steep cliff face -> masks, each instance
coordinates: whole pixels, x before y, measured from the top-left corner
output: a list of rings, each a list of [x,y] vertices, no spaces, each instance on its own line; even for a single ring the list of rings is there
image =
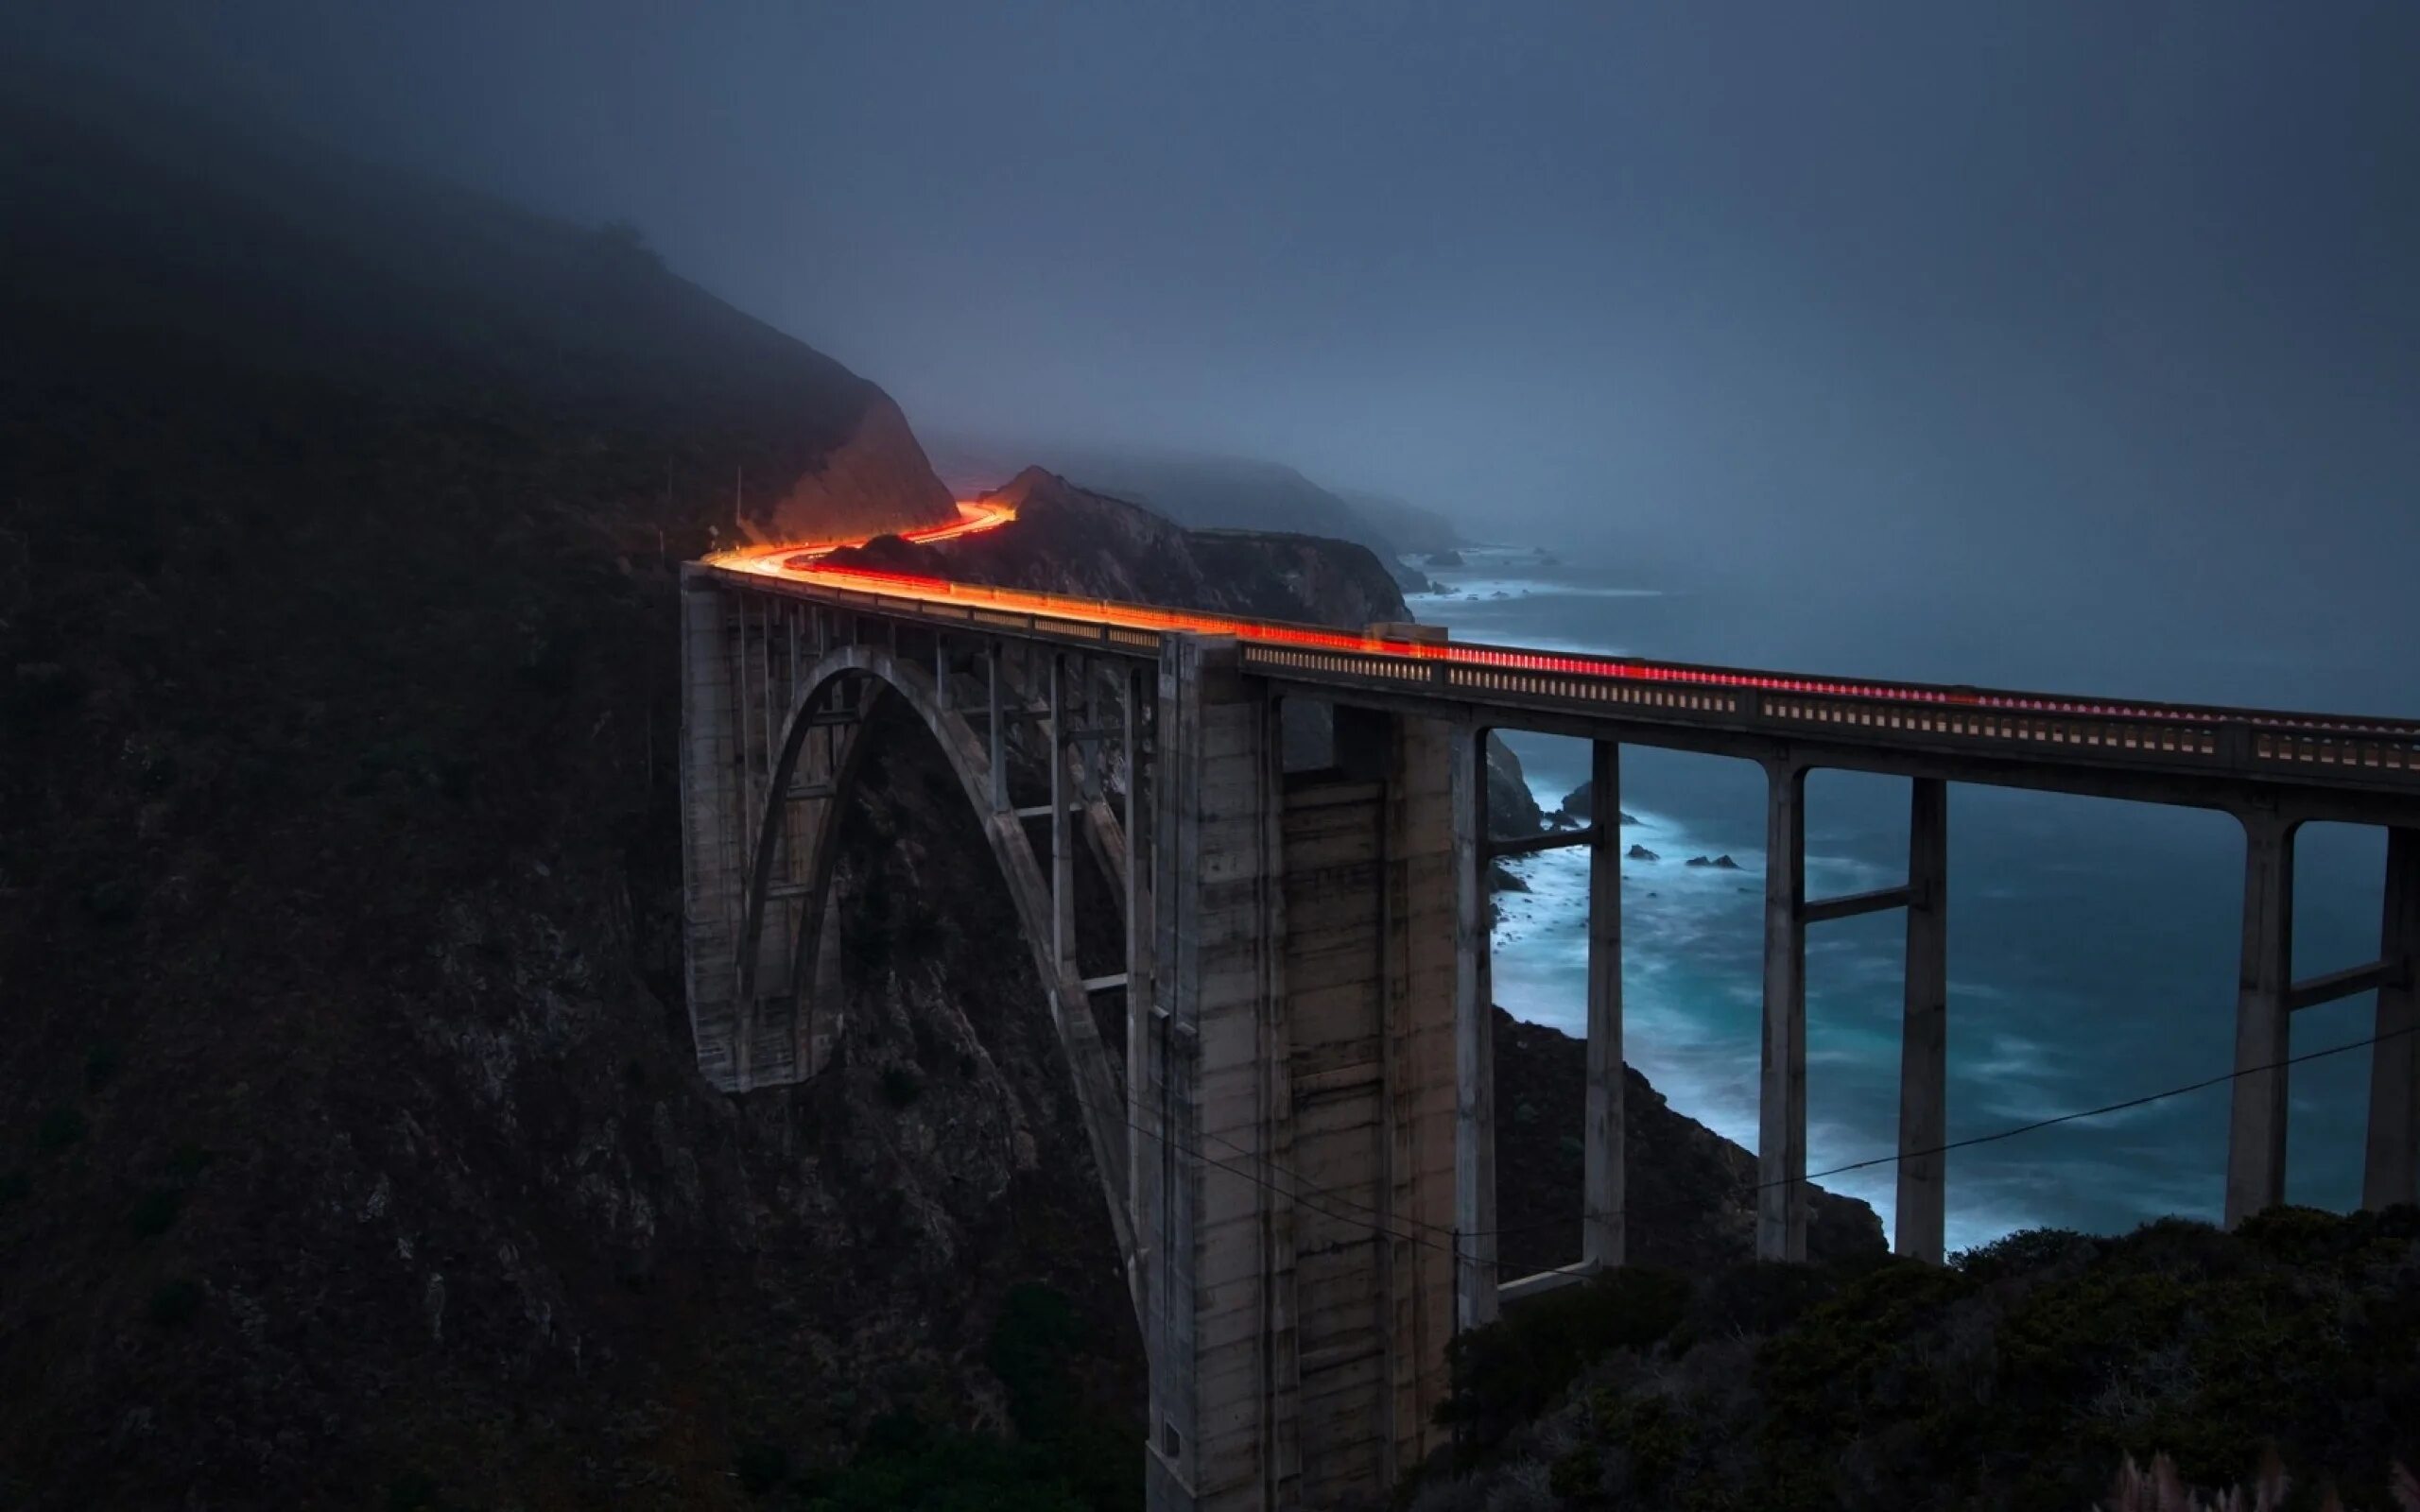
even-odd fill
[[[1498,1009],[1495,1022],[1497,1085],[1497,1158],[1501,1263],[1515,1274],[1540,1271],[1579,1260],[1583,1150],[1579,1139],[1585,1102],[1584,1043],[1551,1027],[1515,1021]],[[1638,1073],[1626,1067],[1624,1094],[1629,1259],[1698,1273],[1746,1261],[1754,1255],[1755,1156],[1677,1110]],[[1865,1203],[1819,1189],[1809,1193],[1808,1254],[1817,1263],[1883,1254],[1887,1245],[1878,1216]]]
[[[743,516],[744,533],[761,543],[830,540],[942,523],[955,517],[955,501],[932,470],[899,407],[889,396],[869,385],[863,406],[848,438],[812,463],[764,513]]]
[[[541,417],[651,476],[658,513],[690,515],[718,533],[819,539],[948,521],[952,503],[890,399],[870,381],[667,271],[632,227],[571,227],[415,174],[334,158],[257,129],[171,113],[138,99],[79,94],[10,72],[0,79],[0,168],[10,186],[10,233],[0,245],[18,371],[36,387],[83,382],[122,388],[132,369],[277,373],[288,381],[464,417],[484,430],[472,442],[508,438],[507,412]]]
[[[1400,589],[1369,548],[1349,541],[1273,532],[1189,530],[1136,504],[1081,489],[1040,468],[1029,468],[988,497],[1016,507],[1016,521],[995,531],[919,549],[880,541],[868,556],[845,555],[836,559],[909,564],[964,580],[1030,587],[1249,616],[1360,627],[1377,621],[1409,618]]]
[[[1015,469],[1033,462],[1082,489],[1141,505],[1187,529],[1309,534],[1323,539],[1355,541],[1370,548],[1387,573],[1407,590],[1426,587],[1426,577],[1398,561],[1403,548],[1376,517],[1281,462],[1245,457],[1102,445],[1014,442],[948,435],[935,443],[943,474],[969,487],[988,487]]]

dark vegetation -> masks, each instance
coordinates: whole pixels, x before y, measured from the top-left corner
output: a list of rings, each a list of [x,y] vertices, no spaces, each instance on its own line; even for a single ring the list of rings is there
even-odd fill
[[[1550,1507],[1787,1511],[1880,1507],[2081,1512],[2109,1488],[2122,1460],[2169,1456],[2184,1484],[2221,1487],[2255,1479],[2269,1453],[2296,1472],[2282,1508],[2319,1508],[2332,1485],[2353,1507],[2388,1508],[2395,1464],[2420,1458],[2420,1209],[2342,1217],[2303,1209],[2274,1209],[2232,1234],[2173,1219],[2111,1240],[2048,1230],[2015,1234],[1939,1268],[1871,1255],[1806,1268],[1752,1264],[1691,1273],[1640,1267],[1547,1297],[1457,1344],[1451,1417],[1462,1431],[1461,1476],[1439,1468],[1410,1501],[1421,1509]]]
[[[1028,1374],[1134,1442],[1132,1324],[1034,984],[1000,968],[1005,897],[939,931],[910,881],[893,878],[898,936],[943,943],[858,982],[866,1022],[820,1087],[724,1099],[696,1078],[680,986],[675,569],[729,530],[735,473],[755,503],[849,437],[878,389],[669,274],[627,230],[598,233],[219,126],[2,79],[0,168],[11,187],[0,287],[0,972],[10,1018],[0,1066],[0,1506],[737,1506],[883,1461],[876,1424],[918,1423],[920,1468],[1033,1453],[1048,1476],[1092,1485],[1017,1434],[986,1354],[1012,1286],[1047,1285],[1077,1319]],[[937,753],[905,742],[841,861],[862,879],[905,854],[948,868],[984,863]]]

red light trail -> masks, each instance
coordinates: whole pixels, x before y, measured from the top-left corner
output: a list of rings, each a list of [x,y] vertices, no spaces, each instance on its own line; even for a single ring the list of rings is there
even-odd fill
[[[2065,697],[1922,684],[1841,680],[1799,675],[1383,637],[1272,621],[1250,620],[1080,596],[967,584],[930,576],[821,564],[831,553],[868,538],[825,542],[749,548],[706,558],[711,564],[761,576],[936,603],[980,604],[1000,610],[1140,630],[1189,632],[1310,650],[1383,655],[1513,672],[1526,672],[1998,711],[2010,713],[2192,721],[2250,717],[2271,726],[2345,730],[2414,728],[2411,721],[2345,719]],[[961,501],[959,521],[897,533],[922,544],[954,540],[1001,527],[1015,521],[1012,506]]]

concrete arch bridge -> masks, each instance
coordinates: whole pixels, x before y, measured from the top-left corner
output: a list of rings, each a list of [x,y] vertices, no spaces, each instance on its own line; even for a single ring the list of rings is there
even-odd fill
[[[1947,783],[1979,782],[2224,810],[2244,827],[2243,919],[2224,1209],[2231,1223],[2284,1196],[2288,1025],[2294,1010],[2366,989],[2378,993],[2362,1198],[2370,1206],[2420,1199],[2420,723],[1826,678],[1456,644],[1417,626],[1346,632],[837,569],[796,549],[713,559],[683,572],[683,769],[687,994],[701,1074],[728,1091],[804,1080],[832,1051],[832,839],[867,750],[867,713],[885,701],[910,712],[939,742],[988,838],[1063,1044],[1151,1366],[1147,1493],[1154,1509],[1325,1507],[1377,1493],[1439,1444],[1446,1340],[1517,1298],[1622,1263],[1625,1242],[1618,827],[1490,841],[1483,744],[1491,729],[1535,730],[1591,741],[1598,816],[1617,815],[1621,746],[1662,746],[1755,761],[1768,775],[1757,1251],[1775,1260],[1806,1255],[1805,939],[1810,925],[1885,908],[1907,916],[1896,1246],[1941,1259],[1945,1053]],[[1564,1271],[1512,1278],[1496,1270],[1487,871],[1492,859],[1566,844],[1591,852],[1582,1262]],[[2299,982],[2290,973],[2294,831],[2312,819],[2385,827],[2389,833],[2378,956]],[[1825,766],[1905,777],[1912,820],[1907,882],[1866,894],[1812,899],[1805,887],[1805,776]],[[1079,850],[1090,850],[1122,910],[1122,959],[1085,959],[1074,923]],[[1324,748],[1288,762],[1280,713],[1305,699],[1330,711]]]

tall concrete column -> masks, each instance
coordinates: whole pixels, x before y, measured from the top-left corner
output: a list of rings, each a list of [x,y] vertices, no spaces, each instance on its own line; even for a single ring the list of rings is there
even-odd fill
[[[2380,958],[2398,971],[2377,992],[2364,1170],[2362,1207],[2374,1211],[2400,1203],[2420,1202],[2420,982],[2414,979],[2420,972],[2420,829],[2391,828],[2388,836]]]
[[[1143,827],[1149,816],[1142,799],[1143,738],[1142,701],[1154,686],[1151,674],[1131,667],[1123,677],[1122,696],[1126,786],[1123,832],[1127,848],[1126,1053],[1130,1125],[1140,1125],[1146,1116],[1150,1076],[1151,1011],[1153,1005],[1151,954],[1154,939],[1150,905],[1153,891],[1147,879]],[[1144,1209],[1145,1161],[1157,1152],[1138,1150],[1130,1167],[1130,1207],[1138,1216]],[[1138,1285],[1149,1285],[1150,1268],[1147,1256],[1139,1270]]]
[[[1494,1084],[1486,754],[1486,731],[1475,726],[1456,730],[1450,765],[1455,885],[1457,1131],[1456,1149],[1457,1329],[1469,1330],[1493,1322],[1498,1314]]]
[[[1147,1172],[1136,1225],[1149,1259],[1144,1333],[1151,1381],[1145,1498],[1152,1512],[1268,1508],[1279,1467],[1268,1415],[1276,1364],[1270,1334],[1278,1301],[1270,1274],[1270,1224],[1279,1178],[1268,1169],[1270,1074],[1265,1033],[1274,1015],[1280,943],[1270,931],[1279,859],[1270,853],[1274,739],[1266,700],[1240,673],[1235,642],[1173,634],[1164,640],[1161,668],[1155,863],[1155,942],[1149,1084],[1132,1164]]]
[[[1455,1325],[1457,1263],[1444,1240],[1458,1224],[1458,969],[1456,862],[1452,751],[1461,739],[1459,727],[1441,721],[1408,717],[1397,721],[1383,848],[1384,1016],[1377,1040],[1386,1062],[1389,1194],[1380,1203],[1389,1238],[1383,1273],[1387,1301],[1386,1357],[1393,1392],[1387,1430],[1392,1451],[1383,1471],[1386,1485],[1446,1441],[1434,1418],[1450,1386],[1445,1349]]]
[[[681,739],[684,960],[688,1004],[700,1073],[720,1091],[738,1089],[739,1013],[736,992],[738,936],[744,901],[743,828],[740,747],[736,744],[732,606],[715,576],[700,567],[682,569],[683,655]]]
[[[1756,1249],[1760,1259],[1800,1261],[1806,1259],[1806,1062],[1804,816],[1806,769],[1786,758],[1767,763],[1768,806]]]
[[[2284,1199],[2287,1142],[2288,1074],[2282,1063],[2289,1056],[2294,824],[2271,812],[2239,815],[2246,835],[2240,969],[2224,1215],[2228,1228]]]
[[[1946,783],[1940,779],[1913,780],[1910,811],[1908,902],[1906,906],[1906,954],[1894,1246],[1896,1253],[1939,1264],[1944,1257],[1945,1219],[1945,1156],[1938,1151],[1945,1142],[1946,843]]]
[[[1622,958],[1622,928],[1619,747],[1614,741],[1593,741],[1591,765],[1595,834],[1590,845],[1585,1072],[1586,1087],[1583,1134],[1583,1262],[1609,1267],[1625,1263],[1626,1200]]]

